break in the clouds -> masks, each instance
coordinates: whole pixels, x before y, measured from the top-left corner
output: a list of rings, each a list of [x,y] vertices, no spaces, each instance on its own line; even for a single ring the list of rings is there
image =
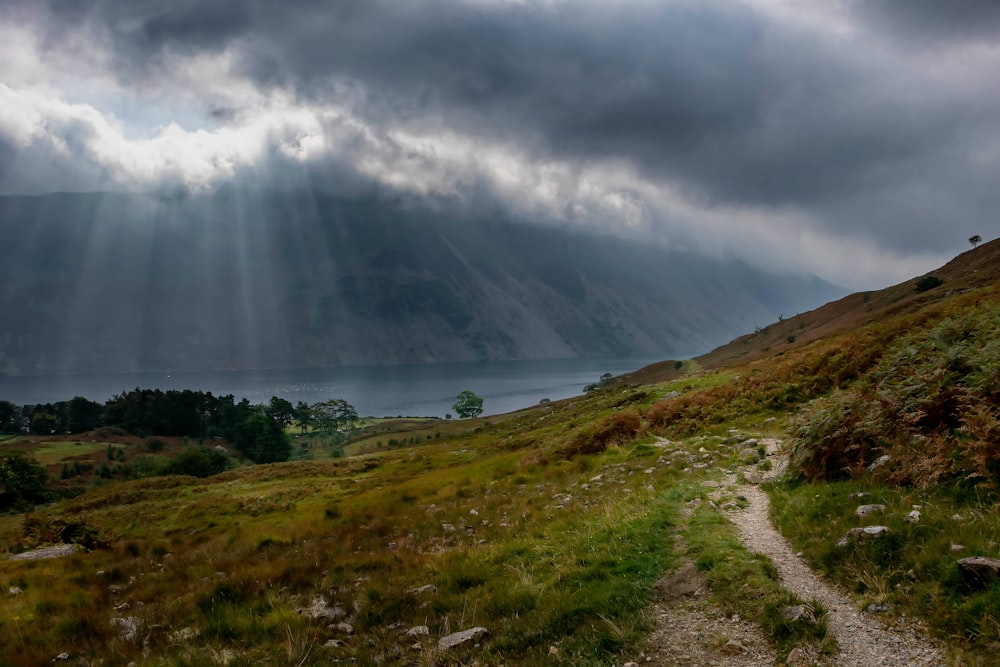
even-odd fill
[[[600,1],[589,0],[454,0],[431,2],[277,0],[25,0],[4,3],[0,23],[0,193],[33,193],[57,190],[211,188],[238,179],[276,188],[309,185],[342,193],[393,192],[506,210],[516,217],[594,227],[790,269],[807,269],[851,287],[876,287],[934,266],[961,248],[972,233],[992,239],[1000,176],[1000,11],[993,2],[947,3],[919,0],[788,2],[781,0]]]

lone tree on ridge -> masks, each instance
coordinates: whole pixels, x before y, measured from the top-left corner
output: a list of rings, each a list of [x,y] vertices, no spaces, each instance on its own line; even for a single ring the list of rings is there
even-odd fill
[[[483,413],[483,399],[472,392],[468,390],[464,390],[458,394],[456,401],[452,406],[458,417],[463,419],[477,417]]]
[[[971,245],[976,248],[981,241],[982,240],[980,235],[972,235],[968,240]]]

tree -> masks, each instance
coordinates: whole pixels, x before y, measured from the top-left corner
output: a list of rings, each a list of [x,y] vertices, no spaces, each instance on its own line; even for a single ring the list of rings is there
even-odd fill
[[[266,463],[287,461],[291,453],[291,444],[287,435],[278,423],[264,414],[252,413],[235,428],[232,444],[247,457],[256,463]]]
[[[333,399],[328,401],[317,403],[312,406],[312,412],[314,420],[322,430],[339,430],[350,427],[359,419],[354,407],[343,399]]]
[[[296,416],[295,407],[288,400],[280,398],[276,396],[272,396],[267,411],[268,415],[273,419],[280,424],[283,429],[290,425]]]
[[[21,451],[14,450],[0,453],[0,511],[11,509],[22,511],[30,510],[34,505],[48,500],[49,495],[47,474],[45,469],[34,459]]]
[[[21,409],[16,405],[8,401],[0,401],[0,433],[7,434],[14,434],[23,431],[24,421]]]
[[[971,245],[976,248],[981,241],[982,240],[980,235],[972,235],[968,240]]]
[[[944,283],[939,277],[932,275],[921,277],[916,283],[916,292],[924,292],[939,286]]]
[[[452,407],[458,416],[463,419],[477,417],[483,413],[483,399],[472,392],[468,390],[464,390],[458,394],[455,402]]]
[[[296,423],[300,428],[302,434],[305,434],[309,426],[313,425],[314,419],[312,409],[308,404],[303,401],[299,401],[295,408],[295,419]]]

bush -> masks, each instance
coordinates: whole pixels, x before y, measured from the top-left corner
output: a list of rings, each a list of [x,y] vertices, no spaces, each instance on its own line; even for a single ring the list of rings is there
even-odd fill
[[[570,457],[581,454],[591,454],[600,452],[612,446],[618,446],[631,441],[639,434],[641,427],[641,416],[637,409],[630,409],[609,415],[577,432],[569,446],[563,450],[563,454]]]
[[[933,275],[929,275],[921,278],[916,282],[916,292],[923,292],[937,287],[943,284],[943,280]]]
[[[47,472],[37,461],[23,452],[16,450],[0,453],[0,511],[27,511],[37,504],[46,502],[50,496]]]
[[[228,469],[231,461],[228,455],[222,451],[202,446],[188,448],[179,453],[163,470],[163,474],[173,474],[188,475],[202,478],[221,473]]]

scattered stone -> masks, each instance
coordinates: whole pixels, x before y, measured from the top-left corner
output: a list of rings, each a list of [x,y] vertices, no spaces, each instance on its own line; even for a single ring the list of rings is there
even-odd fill
[[[740,450],[738,455],[740,460],[744,463],[757,463],[760,459],[760,453],[755,446],[753,447],[746,447]]]
[[[84,547],[77,544],[61,544],[54,546],[41,548],[13,555],[9,557],[9,561],[51,559],[56,558],[65,557],[85,551]]]
[[[193,627],[186,627],[169,634],[168,638],[171,643],[178,644],[193,639],[198,635],[198,631]]]
[[[316,597],[309,607],[299,609],[298,612],[307,616],[313,619],[337,619],[342,618],[347,615],[345,610],[337,606],[330,607],[322,597]]]
[[[484,627],[474,627],[465,630],[450,634],[440,638],[437,647],[438,651],[448,650],[469,642],[477,640],[489,634],[489,631]]]
[[[760,442],[755,438],[749,438],[739,443],[741,447],[748,448],[756,448]]]
[[[411,637],[418,636],[426,636],[430,634],[429,627],[426,625],[422,625],[418,626],[415,626],[407,630],[406,635]]]
[[[749,649],[736,639],[729,639],[721,650],[726,653],[733,655],[737,655],[749,652]]]
[[[793,605],[782,608],[782,618],[787,622],[792,623],[799,622],[816,623],[815,615],[812,609],[803,605]]]
[[[21,588],[16,586],[14,586],[9,588],[9,594],[15,596],[20,594],[23,592]]]
[[[744,477],[747,483],[755,485],[760,485],[763,480],[762,476],[758,471],[752,470],[745,470],[744,473]]]
[[[557,657],[559,656],[559,651],[558,647],[554,646],[550,646],[548,651],[548,655],[550,656]]]
[[[474,508],[473,508],[469,510],[469,515],[472,516],[478,516],[479,514],[478,510],[477,510]]]
[[[981,585],[985,585],[992,581],[1000,578],[1000,559],[987,557],[976,556],[959,559],[958,566],[968,582]]]
[[[855,512],[857,516],[862,517],[868,516],[872,514],[881,513],[885,512],[886,506],[883,504],[867,504],[858,506]]]
[[[883,466],[887,464],[891,459],[889,455],[881,456],[868,466],[868,471],[870,472],[874,471]]]
[[[629,662],[624,663],[622,667],[639,667],[638,663],[637,663],[633,661],[629,661]]]
[[[52,661],[53,663],[59,661],[65,661],[70,659],[70,654],[67,652],[62,652],[55,657]]]
[[[766,419],[762,422],[766,425],[768,425],[776,423],[777,419],[776,417],[770,417]]]
[[[865,608],[864,612],[868,614],[872,614],[885,613],[891,611],[891,605],[887,603],[876,604],[874,603],[869,605]]]
[[[918,510],[915,509],[909,512],[905,518],[905,521],[912,523],[919,523],[921,514]]]
[[[965,550],[965,546],[960,544],[956,544],[952,543],[950,547],[950,551],[954,553],[957,553]]]
[[[435,585],[431,584],[427,584],[409,590],[407,591],[409,594],[418,595],[430,593],[435,593],[437,590]]]
[[[137,637],[139,628],[142,620],[137,617],[115,617],[110,619],[110,624],[121,628],[119,634],[120,638],[126,641],[133,641]]]
[[[338,639],[331,639],[324,642],[324,647],[329,648],[340,648],[345,646],[344,642]]]
[[[702,486],[710,488],[719,488],[723,486],[723,484],[717,481],[710,480],[702,482]]]
[[[350,623],[343,622],[335,624],[334,629],[338,631],[348,635],[353,634],[353,627]]]
[[[450,523],[442,523],[442,528],[444,532],[449,533],[455,532],[456,529],[454,525]]]
[[[804,650],[800,647],[795,647],[790,651],[785,663],[789,667],[805,667],[809,662],[808,658]]]
[[[878,538],[891,531],[887,526],[868,526],[861,528],[853,528],[847,531],[843,537],[837,543],[837,547],[846,547],[849,543],[858,541]]]
[[[869,493],[865,492],[855,492],[848,495],[848,499],[858,499],[866,497],[870,495]]]
[[[602,474],[598,474],[589,479],[590,482],[598,482],[602,481],[603,477],[603,475]]]

